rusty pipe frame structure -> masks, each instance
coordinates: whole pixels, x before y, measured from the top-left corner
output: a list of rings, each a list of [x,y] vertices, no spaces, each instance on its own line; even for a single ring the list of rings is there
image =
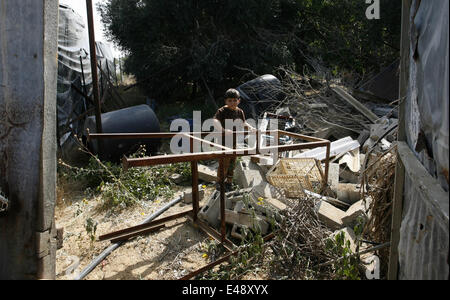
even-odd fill
[[[148,139],[181,137],[190,140],[190,153],[176,154],[139,158],[131,158],[123,157],[122,164],[124,169],[185,162],[191,162],[192,186],[192,210],[177,214],[158,220],[104,235],[99,238],[102,240],[125,240],[134,236],[158,230],[163,227],[166,222],[187,216],[189,220],[209,236],[223,245],[229,251],[224,257],[182,278],[185,279],[190,278],[219,264],[226,261],[232,256],[236,254],[233,242],[226,238],[225,201],[225,190],[224,186],[225,180],[224,159],[228,157],[238,157],[265,154],[270,151],[285,152],[295,150],[311,149],[321,147],[326,147],[325,169],[323,180],[324,188],[328,183],[330,152],[331,145],[330,141],[281,130],[269,130],[252,132],[246,131],[236,131],[232,133],[235,140],[237,134],[256,134],[256,146],[251,148],[243,148],[239,149],[231,148],[203,139],[207,135],[211,137],[218,136],[225,138],[224,132],[190,132],[150,133],[97,133],[88,135],[88,140],[93,139]],[[219,160],[219,174],[218,179],[220,186],[220,214],[221,218],[220,233],[197,217],[199,211],[198,164],[200,160]],[[261,133],[275,135],[276,145],[267,147],[261,145]],[[278,138],[281,135],[306,141],[306,143],[295,143],[288,145],[278,145]],[[200,152],[194,152],[194,142],[222,149],[218,151]]]

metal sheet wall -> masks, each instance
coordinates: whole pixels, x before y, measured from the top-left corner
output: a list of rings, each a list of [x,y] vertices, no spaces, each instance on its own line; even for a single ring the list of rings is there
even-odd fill
[[[399,274],[399,279],[410,280],[414,280],[449,279],[449,267],[448,263],[449,245],[449,228],[448,217],[443,216],[441,210],[421,197],[420,186],[406,174],[405,183],[405,197],[399,247],[399,261],[400,265]]]

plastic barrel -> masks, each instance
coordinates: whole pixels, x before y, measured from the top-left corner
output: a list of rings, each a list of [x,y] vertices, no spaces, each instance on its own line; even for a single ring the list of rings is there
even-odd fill
[[[160,124],[156,115],[152,109],[147,105],[139,105],[102,114],[102,127],[103,133],[156,133],[160,132]],[[115,161],[119,161],[123,155],[128,155],[136,151],[140,145],[145,145],[147,150],[147,154],[156,153],[160,145],[160,139],[112,139],[104,138],[103,143],[102,155],[100,155],[101,159]],[[96,133],[96,123],[95,116],[90,116],[85,120],[84,132],[87,137],[87,129],[91,133]],[[91,139],[88,143],[88,147],[94,154],[98,154],[98,143],[97,139]]]

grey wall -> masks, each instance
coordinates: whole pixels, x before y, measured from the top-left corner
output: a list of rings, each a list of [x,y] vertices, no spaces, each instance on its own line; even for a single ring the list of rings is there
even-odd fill
[[[0,0],[0,188],[10,200],[10,209],[0,216],[0,279],[20,279],[55,278],[55,241],[54,210],[56,190],[56,103],[58,0]]]

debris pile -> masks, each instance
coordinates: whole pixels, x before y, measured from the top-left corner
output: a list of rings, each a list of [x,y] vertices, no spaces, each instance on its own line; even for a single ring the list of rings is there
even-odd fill
[[[395,117],[396,108],[387,103],[362,103],[353,96],[362,94],[351,89],[347,90],[337,82],[322,81],[286,72],[286,79],[283,83],[284,100],[278,101],[262,114],[263,119],[277,118],[280,129],[331,141],[330,160],[326,162],[326,147],[303,151],[290,151],[276,157],[258,155],[251,157],[243,157],[238,161],[234,178],[240,190],[226,194],[226,221],[229,226],[228,235],[234,238],[242,239],[241,233],[246,227],[265,235],[277,228],[279,237],[270,244],[281,270],[295,270],[296,278],[312,278],[307,270],[315,270],[314,278],[321,278],[321,272],[330,272],[330,269],[317,267],[323,265],[330,266],[329,262],[340,259],[326,250],[326,240],[335,240],[337,235],[343,236],[352,253],[358,257],[363,271],[372,272],[375,266],[372,257],[377,246],[378,255],[386,262],[389,249],[379,247],[390,241],[391,202],[395,172],[395,144],[398,121]],[[219,193],[215,192],[198,215],[215,228],[220,227]],[[216,169],[209,167],[202,168],[210,173],[208,181],[215,181]],[[286,145],[295,143],[288,137],[280,136],[280,142]],[[328,183],[324,185],[324,167],[328,163]]]

